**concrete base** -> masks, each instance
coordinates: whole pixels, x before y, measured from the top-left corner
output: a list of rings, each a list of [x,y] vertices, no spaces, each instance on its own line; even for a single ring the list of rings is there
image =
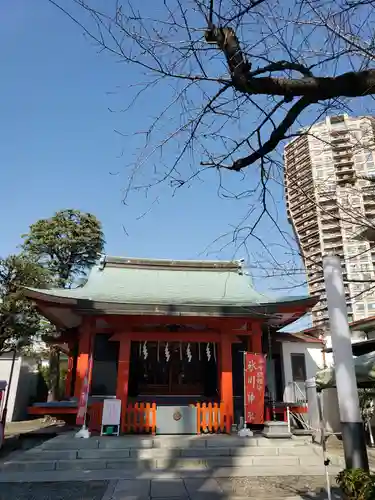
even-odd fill
[[[263,436],[267,438],[280,439],[284,438],[289,439],[292,437],[292,434],[288,428],[288,424],[286,422],[276,421],[268,421],[264,423]]]

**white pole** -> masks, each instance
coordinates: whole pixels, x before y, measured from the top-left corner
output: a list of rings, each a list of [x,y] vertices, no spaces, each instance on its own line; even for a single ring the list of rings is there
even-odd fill
[[[331,490],[330,479],[328,467],[331,462],[327,456],[326,443],[326,437],[325,432],[326,424],[324,420],[322,406],[321,393],[317,395],[317,402],[319,418],[319,425],[321,433],[321,440],[323,457],[323,461],[325,469],[326,485],[328,500],[332,500]]]
[[[332,342],[334,365],[342,435],[346,465],[347,468],[360,468],[369,470],[364,427],[361,417],[351,342],[350,328],[348,324],[344,285],[341,268],[341,259],[337,256],[325,256],[323,260],[324,275],[329,316],[330,331]]]

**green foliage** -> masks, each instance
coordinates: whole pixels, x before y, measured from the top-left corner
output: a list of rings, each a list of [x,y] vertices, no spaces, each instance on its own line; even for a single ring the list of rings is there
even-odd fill
[[[375,476],[362,469],[345,469],[339,473],[336,479],[337,484],[339,485],[344,495],[347,500],[375,500]]]
[[[87,270],[93,266],[99,253],[103,251],[105,241],[101,224],[94,215],[76,210],[68,209],[57,212],[50,219],[42,219],[31,225],[29,233],[22,236],[24,240],[22,247],[24,252],[50,271],[53,276],[58,287],[70,287],[76,278],[83,275]]]
[[[361,413],[362,419],[365,424],[369,424],[374,415],[375,411],[374,398],[374,389],[359,389],[358,394]]]
[[[50,392],[54,389],[54,373],[51,373],[51,368],[49,365],[45,366],[39,365],[39,373],[43,379],[45,384]],[[65,390],[65,383],[67,375],[67,363],[61,363],[59,367],[59,391],[56,395],[56,399],[59,399],[64,396]]]
[[[15,348],[20,348],[28,344],[39,331],[41,319],[34,306],[30,301],[25,298],[23,286],[44,288],[49,282],[49,275],[41,266],[23,256],[12,255],[4,259],[0,259],[0,352]]]

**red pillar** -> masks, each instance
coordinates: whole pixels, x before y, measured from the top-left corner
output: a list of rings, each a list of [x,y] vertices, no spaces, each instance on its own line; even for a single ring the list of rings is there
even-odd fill
[[[220,388],[221,400],[224,404],[227,417],[226,431],[230,432],[233,421],[234,406],[233,393],[233,385],[232,362],[232,342],[229,335],[221,334],[220,353],[220,363],[221,371]]]
[[[85,317],[82,319],[82,323],[79,329],[79,334],[78,355],[77,364],[75,385],[74,394],[75,397],[79,398],[81,393],[82,385],[89,364],[89,360],[91,345],[91,341],[94,331],[94,319]],[[89,380],[91,380],[91,374],[89,374]]]
[[[263,350],[262,347],[262,331],[260,323],[253,323],[251,327],[251,344],[252,352],[256,353],[261,354]]]
[[[117,385],[116,392],[116,398],[121,400],[121,431],[124,431],[125,415],[127,406],[128,394],[129,371],[130,365],[130,354],[131,342],[129,336],[128,338],[125,333],[120,340],[120,345],[118,367]]]

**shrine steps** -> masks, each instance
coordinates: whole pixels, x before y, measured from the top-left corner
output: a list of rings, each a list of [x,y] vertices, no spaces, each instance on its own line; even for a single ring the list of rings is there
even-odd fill
[[[134,436],[77,439],[69,435],[64,435],[52,439],[32,449],[22,452],[16,452],[7,458],[0,466],[0,481],[5,477],[27,473],[41,473],[52,480],[60,474],[69,472],[86,475],[86,478],[105,477],[132,478],[147,475],[173,474],[178,477],[213,476],[222,477],[248,475],[311,475],[323,473],[323,460],[320,448],[307,442],[305,438],[278,440],[272,440],[260,437],[248,438],[240,438],[236,436],[159,436],[151,438]],[[336,473],[344,465],[339,458],[332,462],[332,473]]]

